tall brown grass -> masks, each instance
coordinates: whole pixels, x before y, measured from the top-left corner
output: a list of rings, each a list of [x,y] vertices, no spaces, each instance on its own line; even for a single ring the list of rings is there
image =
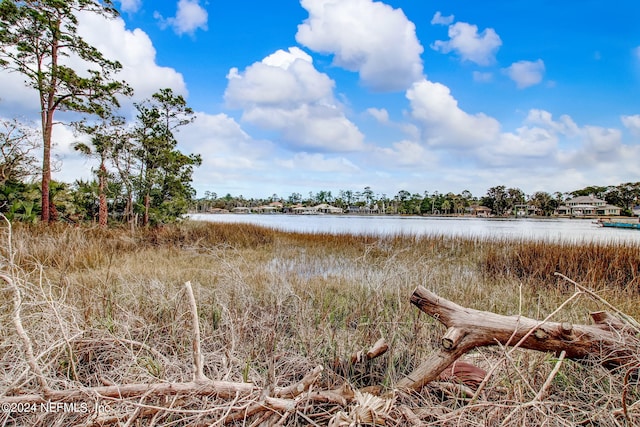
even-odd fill
[[[493,277],[503,276],[517,278],[534,284],[545,285],[554,285],[553,272],[560,272],[596,289],[613,289],[617,291],[626,291],[637,295],[640,291],[640,248],[638,244],[624,243],[559,243],[553,244],[538,242],[506,241],[499,245],[492,245],[486,252],[482,268],[483,272]]]
[[[438,236],[364,236],[288,233],[251,225],[190,223],[135,232],[64,226],[16,226],[13,230],[13,253],[2,247],[2,269],[16,266],[25,297],[23,319],[46,374],[57,388],[139,382],[180,381],[190,377],[191,348],[188,309],[181,285],[188,280],[194,285],[199,311],[206,376],[213,379],[253,382],[261,386],[290,384],[319,364],[326,367],[322,384],[329,389],[348,382],[355,387],[381,385],[389,390],[437,347],[444,329],[438,322],[423,315],[408,303],[413,289],[419,284],[464,306],[501,313],[543,318],[572,294],[572,288],[552,274],[557,271],[598,290],[610,302],[631,316],[640,316],[637,281],[640,249],[631,245],[595,244],[575,245],[520,241],[449,238]],[[626,422],[620,411],[625,373],[565,361],[543,404],[532,405],[533,411],[519,409],[533,398],[557,361],[552,355],[522,351],[495,372],[483,401],[472,402],[428,388],[417,396],[400,396],[398,402],[413,406],[424,423],[436,425],[499,425],[507,416],[518,425],[620,425]],[[0,316],[0,397],[34,386],[10,322],[10,290],[2,287],[3,312]],[[391,344],[387,354],[366,364],[354,366],[347,362],[353,352],[367,348],[382,336]],[[583,298],[564,309],[556,320],[585,322],[588,311],[600,308],[597,303]],[[489,348],[476,351],[473,362],[488,367],[500,360],[501,348]],[[35,421],[26,415],[16,419],[0,418],[8,423],[64,422],[63,414],[37,414]],[[157,425],[187,425],[195,419],[168,417],[157,420]],[[630,406],[640,398],[636,387],[624,396]],[[638,420],[640,408],[632,407],[630,419]],[[309,422],[292,417],[287,425]],[[318,414],[317,424],[326,421]]]

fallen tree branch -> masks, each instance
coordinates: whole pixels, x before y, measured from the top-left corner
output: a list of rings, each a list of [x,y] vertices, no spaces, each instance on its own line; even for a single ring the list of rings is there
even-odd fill
[[[259,391],[261,389],[254,384],[223,381],[209,381],[198,382],[153,383],[145,384],[130,384],[110,386],[80,388],[65,390],[53,390],[40,394],[28,394],[13,396],[7,396],[0,398],[0,404],[10,403],[45,403],[51,401],[77,401],[88,399],[104,397],[113,398],[127,398],[138,397],[148,393],[156,396],[185,395],[215,396],[228,399],[233,397],[237,394],[246,395]]]
[[[75,401],[94,398],[119,398],[123,399],[137,397],[147,394],[156,396],[187,395],[214,396],[227,399],[237,396],[245,396],[262,391],[261,388],[251,383],[246,383],[223,381],[208,380],[200,381],[165,383],[133,384],[81,388],[66,390],[49,390],[42,394],[29,394],[0,397],[0,404],[25,403],[45,403],[51,401]],[[323,368],[319,365],[309,373],[299,382],[291,386],[274,388],[273,394],[275,398],[293,398],[306,391],[318,380]]]
[[[384,354],[388,350],[389,346],[384,338],[380,338],[379,340],[374,343],[372,347],[368,350],[361,350],[356,352],[352,354],[350,360],[351,364],[355,364],[363,362],[372,360]]]
[[[565,355],[564,349],[559,356],[557,361],[553,369],[547,378],[545,382],[539,391],[535,396],[534,401],[541,401],[547,392],[553,380],[557,374],[564,359]]]
[[[437,378],[441,372],[461,356],[474,348],[499,344],[506,345],[515,342],[522,348],[559,354],[564,351],[567,358],[575,360],[594,359],[609,368],[638,362],[638,339],[634,336],[635,328],[624,323],[612,321],[613,316],[600,312],[590,315],[596,324],[586,325],[540,321],[520,316],[507,316],[463,307],[439,296],[423,287],[419,286],[412,295],[411,302],[421,310],[444,324],[448,329],[441,341],[442,348],[396,385],[398,388],[419,389],[427,383]]]
[[[33,349],[33,345],[29,336],[23,326],[21,315],[21,310],[23,302],[22,295],[19,285],[15,280],[15,265],[13,260],[14,254],[12,240],[12,227],[11,223],[4,215],[0,214],[1,218],[6,222],[8,229],[8,235],[7,240],[10,268],[12,272],[11,276],[0,272],[0,279],[6,282],[9,286],[13,294],[13,322],[17,333],[23,344],[23,350],[26,356],[28,365],[35,376],[42,391],[49,391],[49,386],[42,371],[39,366]]]
[[[323,370],[323,366],[318,366],[311,371],[311,372],[304,376],[300,382],[296,384],[290,386],[275,390],[274,395],[279,398],[294,398],[307,390],[318,380]]]
[[[46,391],[50,389],[45,378],[36,360],[31,339],[26,332],[23,326],[21,317],[22,297],[19,287],[12,278],[4,274],[0,274],[0,279],[4,280],[9,286],[13,292],[13,320],[16,331],[23,344],[23,349],[27,358],[27,362],[31,370],[36,377],[41,390]]]
[[[203,372],[204,359],[201,350],[201,346],[199,321],[196,302],[191,284],[188,280],[185,284],[185,288],[189,302],[190,309],[191,313],[193,333],[192,343],[194,372],[193,373],[193,380],[196,382],[205,381],[209,380]]]

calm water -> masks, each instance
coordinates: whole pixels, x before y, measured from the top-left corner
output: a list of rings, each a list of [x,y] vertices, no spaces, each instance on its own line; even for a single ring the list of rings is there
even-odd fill
[[[344,233],[382,235],[394,234],[462,236],[466,237],[523,239],[572,242],[628,242],[640,244],[640,230],[631,230],[604,228],[594,224],[593,220],[575,219],[499,219],[378,216],[318,215],[284,215],[280,214],[270,215],[248,214],[193,214],[191,218],[197,220],[231,223],[250,223],[287,231],[340,234]]]

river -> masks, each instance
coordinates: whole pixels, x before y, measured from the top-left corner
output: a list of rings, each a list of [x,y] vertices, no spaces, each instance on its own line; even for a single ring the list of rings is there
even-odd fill
[[[248,214],[193,214],[188,217],[194,220],[228,223],[249,223],[286,231],[313,233],[386,235],[398,234],[413,235],[442,235],[456,237],[468,237],[492,239],[517,239],[580,243],[590,242],[617,243],[625,242],[640,245],[640,230],[632,230],[605,228],[595,225],[594,220],[557,218],[545,219],[522,218],[506,219],[460,217],[378,216],[324,215]]]

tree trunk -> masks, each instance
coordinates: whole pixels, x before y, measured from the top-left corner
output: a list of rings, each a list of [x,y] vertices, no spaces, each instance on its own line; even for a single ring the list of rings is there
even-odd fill
[[[544,322],[520,316],[508,316],[462,307],[419,286],[412,295],[411,302],[421,310],[444,324],[448,329],[441,341],[441,348],[429,359],[422,364],[413,372],[398,383],[398,387],[417,389],[437,378],[443,370],[465,353],[477,347],[496,345],[516,345],[522,348],[558,354],[564,351],[567,358],[578,360],[592,360],[606,367],[611,368],[639,362],[638,354],[640,343],[636,337],[638,330],[606,312],[590,313],[595,325],[575,325],[568,323]]]
[[[144,211],[143,222],[143,226],[147,226],[149,223],[149,219],[150,201],[150,197],[149,193],[146,193],[144,199],[144,207],[145,205]]]
[[[42,194],[41,203],[41,219],[43,223],[48,223],[50,220],[50,192],[51,170],[51,165],[50,161],[51,155],[51,144],[53,115],[53,111],[42,112],[43,126],[43,159],[41,187]]]
[[[133,197],[131,192],[129,191],[127,196],[127,200],[125,210],[125,217],[127,220],[129,224],[132,235],[134,233],[137,220],[134,214],[133,203]]]
[[[52,33],[51,52],[51,80],[48,85],[44,85],[43,81],[39,77],[38,87],[42,109],[41,113],[43,136],[43,152],[42,189],[42,207],[41,218],[42,222],[47,223],[51,222],[51,217],[50,210],[51,206],[50,193],[51,169],[51,151],[54,114],[56,107],[55,95],[58,83],[57,79],[59,40],[58,35],[61,22],[57,21]],[[38,65],[40,71],[41,64]]]
[[[106,195],[106,177],[107,171],[103,160],[100,166],[99,175],[99,226],[106,229],[108,222],[108,209]]]

